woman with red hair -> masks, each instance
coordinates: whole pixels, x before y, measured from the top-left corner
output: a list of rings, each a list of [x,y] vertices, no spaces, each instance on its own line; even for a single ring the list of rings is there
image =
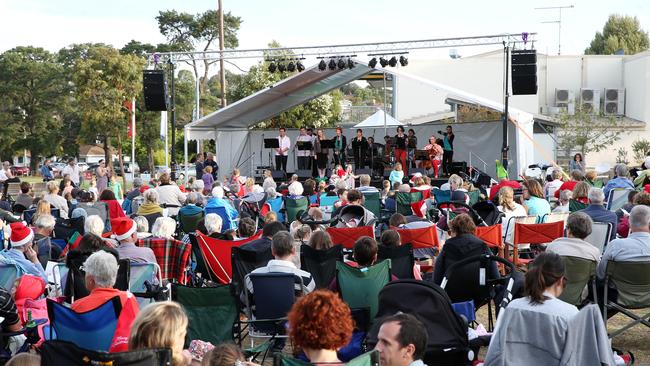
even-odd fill
[[[337,356],[337,350],[348,344],[351,339],[354,326],[350,309],[335,293],[327,290],[317,290],[299,299],[294,305],[288,315],[289,327],[289,337],[295,347],[302,350],[312,364],[335,363],[342,363]]]

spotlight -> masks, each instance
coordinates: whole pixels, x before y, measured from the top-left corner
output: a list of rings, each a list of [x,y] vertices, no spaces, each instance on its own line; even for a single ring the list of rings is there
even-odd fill
[[[382,57],[381,56],[379,61],[382,67],[386,67],[387,66],[389,62],[384,58]]]
[[[282,63],[279,62],[277,66],[278,71],[280,72],[284,72],[286,69],[286,65]]]
[[[318,67],[320,71],[322,71],[326,70],[327,66],[326,62],[322,59],[321,60],[319,63]]]
[[[305,70],[305,68],[301,61],[297,61],[296,63],[296,67],[299,73],[300,72],[301,72]]]
[[[401,65],[402,67],[403,65],[403,67],[408,65],[408,59],[404,56],[400,56],[399,61]]]
[[[377,59],[374,57],[369,61],[368,66],[369,67],[374,69],[377,64]]]
[[[396,57],[394,56],[389,60],[389,64],[391,67],[395,67],[397,65],[397,61],[398,62]]]
[[[276,70],[276,65],[272,60],[268,66],[268,70],[270,73],[274,73]]]
[[[290,61],[287,65],[287,70],[290,72],[294,72],[296,68],[296,67],[293,61]]]
[[[355,66],[355,62],[350,58],[348,58],[347,61],[347,65],[349,69],[353,69]]]
[[[329,69],[331,70],[335,70],[337,66],[337,65],[336,61],[332,58],[331,58],[328,64]]]
[[[341,70],[345,68],[346,67],[346,63],[344,59],[343,58],[339,58],[337,64],[339,70]]]

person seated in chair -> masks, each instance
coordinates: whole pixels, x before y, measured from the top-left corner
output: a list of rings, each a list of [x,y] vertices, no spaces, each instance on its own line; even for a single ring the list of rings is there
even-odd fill
[[[34,198],[31,191],[31,186],[29,182],[22,182],[20,185],[20,189],[21,193],[16,196],[14,204],[14,207],[19,205],[25,208],[23,209],[28,209],[32,206]]]
[[[38,258],[44,269],[47,265],[47,262],[53,259],[59,259],[62,250],[56,245],[52,245],[50,238],[54,230],[56,222],[55,218],[51,215],[44,214],[39,216],[35,222],[36,230],[34,237],[34,246],[37,250]]]
[[[359,177],[360,186],[356,189],[360,192],[363,193],[378,193],[379,191],[376,187],[372,186],[370,186],[371,182],[371,178],[370,175],[366,174],[361,174]]]
[[[182,222],[184,217],[189,217],[199,215],[203,212],[203,208],[198,206],[202,204],[202,198],[200,194],[196,192],[191,192],[187,194],[186,202],[184,206],[179,210],[178,215],[178,221]]]
[[[207,235],[210,237],[222,240],[233,240],[233,236],[221,233],[223,223],[221,217],[216,214],[212,213],[205,216],[204,223],[206,230]]]
[[[138,239],[136,222],[129,218],[124,217],[113,220],[113,229],[115,236],[119,243],[119,245],[116,249],[119,255],[120,259],[128,259],[132,262],[141,263],[157,263],[155,255],[151,248],[143,247],[138,247],[136,244]]]
[[[37,252],[33,246],[33,240],[34,236],[33,231],[22,222],[10,223],[11,234],[10,239],[11,249],[0,251],[0,263],[12,263],[18,266],[20,273],[29,274],[40,277],[47,281],[44,269],[39,261]]]
[[[263,226],[262,238],[254,240],[241,246],[242,249],[246,250],[250,250],[259,252],[263,252],[271,249],[272,239],[277,232],[283,231],[287,231],[286,227],[281,223],[277,221],[271,221],[267,223]]]
[[[580,211],[590,216],[594,222],[608,223],[612,223],[612,229],[610,237],[610,241],[616,238],[618,220],[615,213],[606,209],[604,205],[605,203],[605,196],[603,190],[599,188],[591,187],[588,193],[589,205],[588,207]]]
[[[364,268],[369,267],[377,263],[377,259],[378,247],[377,243],[374,239],[367,236],[364,236],[356,240],[353,247],[353,257],[354,261],[346,261],[347,264],[353,267]],[[339,291],[338,281],[335,277],[330,284],[329,289],[335,292]],[[399,279],[396,276],[391,274],[391,278],[390,281],[395,281]]]
[[[131,326],[139,311],[139,305],[134,295],[128,292],[115,289],[113,287],[116,281],[118,269],[118,262],[112,254],[100,250],[90,255],[83,265],[85,273],[85,281],[87,289],[90,291],[90,295],[75,301],[71,304],[71,309],[79,313],[91,311],[99,307],[108,301],[115,297],[119,297],[122,307],[118,320],[118,324],[109,352],[119,352],[128,350],[129,333]]]
[[[230,200],[224,198],[224,187],[218,186],[212,189],[212,198],[208,200],[208,201],[205,207],[205,213],[215,213],[222,212],[221,217],[225,227],[228,229],[233,228],[234,230],[237,226],[236,221],[239,215],[237,211],[232,205]]]
[[[556,239],[548,245],[546,251],[555,253],[561,256],[567,256],[576,257],[598,262],[601,256],[600,250],[593,245],[583,240],[591,234],[593,222],[589,216],[581,212],[574,212],[568,217],[566,225],[567,236]]]

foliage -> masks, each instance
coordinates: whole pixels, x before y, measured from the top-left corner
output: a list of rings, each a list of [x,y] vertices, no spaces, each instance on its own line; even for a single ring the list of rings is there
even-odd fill
[[[609,147],[619,139],[623,129],[623,121],[613,117],[609,117],[592,115],[577,109],[574,115],[564,114],[560,116],[559,121],[560,125],[557,133],[559,142],[560,149],[568,151],[577,150],[584,156],[591,152],[598,152]]]
[[[610,16],[605,24],[602,32],[597,32],[589,47],[585,50],[585,54],[613,54],[622,49],[627,55],[635,54],[647,50],[650,46],[650,41],[647,32],[641,29],[638,19],[636,17],[616,15],[614,14]]]
[[[503,114],[497,111],[487,108],[483,107],[463,105],[458,105],[458,120],[461,122],[472,122],[489,121],[502,120]]]
[[[618,164],[629,164],[628,153],[627,149],[624,147],[620,147],[622,148],[617,149],[617,153],[616,162]]]
[[[631,146],[633,154],[634,161],[639,164],[643,163],[646,157],[648,152],[650,152],[650,142],[644,138],[638,138]]]

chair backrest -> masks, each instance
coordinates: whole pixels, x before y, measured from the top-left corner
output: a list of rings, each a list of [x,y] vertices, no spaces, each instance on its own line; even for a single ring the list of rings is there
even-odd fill
[[[209,271],[209,276],[214,278],[215,281],[221,284],[229,284],[232,278],[232,274],[231,251],[233,247],[239,247],[244,244],[242,241],[222,240],[209,237],[197,231],[196,236],[197,244],[206,266]]]
[[[282,208],[283,202],[284,202],[283,197],[279,196],[274,199],[270,200],[267,200],[265,204],[267,204],[270,210],[276,213],[277,218],[279,222],[285,222],[285,216],[283,210],[282,212]]]
[[[363,192],[364,200],[364,207],[374,214],[379,219],[381,212],[381,198],[379,192]]]
[[[562,259],[565,265],[565,277],[567,280],[566,286],[562,293],[558,298],[563,301],[577,306],[582,303],[582,294],[585,287],[593,277],[595,279],[597,263],[595,261],[571,256],[561,256]]]
[[[538,219],[537,215],[529,215],[527,216],[512,216],[507,220],[506,225],[506,229],[504,233],[504,241],[512,244],[515,223],[519,223],[532,224],[536,223]]]
[[[149,237],[141,241],[142,246],[152,249],[161,271],[161,277],[166,280],[173,280],[182,284],[186,284],[186,270],[189,266],[191,251],[191,245],[175,239],[170,239]]]
[[[32,192],[33,192],[38,195],[46,191],[47,190],[46,186],[46,182],[35,182],[33,183],[32,184]]]
[[[7,190],[7,196],[14,197],[21,193],[20,186],[21,183],[17,182],[19,183],[12,182],[14,183],[8,183]]]
[[[230,211],[224,206],[220,206],[216,207],[205,207],[205,215],[212,213],[216,214],[221,217],[223,223],[222,226],[222,233],[230,229],[236,229],[236,223],[233,217],[230,217],[229,213]],[[235,209],[239,208],[235,205]]]
[[[331,196],[327,196],[325,193],[320,196],[320,202],[319,206],[322,207],[332,207],[337,200],[338,202],[338,196],[335,195]]]
[[[397,212],[407,216],[413,215],[413,210],[412,212],[411,204],[422,200],[422,192],[418,191],[416,192],[408,192],[410,193],[402,192],[397,192],[395,196],[397,208]]]
[[[89,295],[85,282],[85,272],[81,265],[78,267],[74,266],[68,269],[68,273],[65,290],[65,294],[75,300],[85,297]],[[130,269],[131,263],[129,259],[120,259],[118,262],[118,270],[116,282],[114,288],[124,291],[129,289]]]
[[[113,365],[166,366],[171,365],[172,359],[172,350],[167,348],[145,349],[139,349],[133,351],[110,353],[94,351],[80,347],[73,343],[61,340],[49,340],[44,343],[40,349],[41,359],[42,365],[67,365],[71,366],[92,365]]]
[[[414,257],[412,244],[405,244],[397,247],[390,247],[382,245],[378,245],[377,261],[382,261],[389,258],[391,262],[391,273],[399,279],[414,279],[414,274],[413,270],[414,264]]]
[[[161,268],[155,263],[130,263],[129,282],[129,291],[135,294],[138,294],[147,292],[145,281],[147,281],[151,284],[158,284],[162,285]],[[138,301],[141,306],[142,307],[149,303],[154,302],[154,299],[138,297]]]
[[[0,263],[0,286],[10,293],[14,285],[15,281],[18,277],[19,273],[19,267],[14,264],[10,264]]]
[[[340,244],[347,249],[352,249],[355,241],[361,237],[366,236],[374,238],[374,226],[360,226],[362,227],[346,228],[340,228],[328,227],[326,230],[331,237],[333,244],[337,245]]]
[[[560,212],[556,213],[553,213],[545,214],[542,219],[543,224],[544,223],[549,223],[561,221],[565,223],[565,226],[567,221],[570,214],[569,212],[565,212],[559,213]]]
[[[366,353],[360,355],[345,363],[345,365],[350,366],[379,366],[380,360],[379,351],[373,350]],[[314,364],[302,360],[294,358],[289,355],[278,352],[274,355],[273,366],[310,366]]]
[[[617,303],[624,307],[634,309],[645,308],[650,307],[650,262],[626,262],[608,261],[606,269],[606,280],[615,286],[618,292]]]
[[[278,320],[285,318],[296,300],[296,282],[299,282],[300,289],[302,286],[302,279],[292,273],[251,273],[246,276],[250,281],[252,285],[253,293],[252,297],[255,310],[250,313],[254,319],[258,319],[273,320],[268,322],[257,322],[250,324],[254,329],[266,333],[279,333],[284,329],[283,325],[278,324]],[[250,303],[247,310],[252,310]],[[245,296],[248,300],[249,295]]]
[[[274,259],[270,249],[266,251],[258,251],[242,249],[241,247],[231,247],[231,258],[232,276],[231,281],[232,289],[237,297],[244,292],[246,275],[250,274],[255,269],[266,266],[269,260]]]
[[[309,208],[309,200],[305,196],[297,199],[285,198],[285,202],[284,202],[287,215],[286,219],[288,223],[290,223],[296,220],[298,212],[302,210],[305,211]]]
[[[57,263],[54,267],[52,273],[56,291],[59,296],[63,296],[63,290],[65,289],[67,282],[69,268],[63,263]]]
[[[606,246],[609,243],[611,235],[612,225],[611,223],[593,222],[592,225],[592,233],[583,240],[593,245],[599,249],[603,253]]]
[[[215,344],[232,341],[233,337],[233,325],[238,319],[239,314],[237,303],[230,290],[229,286],[225,285],[214,287],[188,287],[176,284],[172,284],[171,293],[171,299],[182,305],[189,321],[185,344],[186,348],[192,339],[199,339]]]
[[[445,290],[452,302],[456,303],[473,300],[476,306],[483,304],[492,296],[490,291],[492,284],[488,281],[495,278],[489,278],[490,271],[490,267],[494,261],[501,262],[506,262],[502,258],[491,255],[481,254],[476,255],[472,255],[449,265],[446,269],[445,275],[441,283],[441,287]]]
[[[203,210],[193,215],[181,215],[179,222],[181,231],[185,233],[193,233],[197,230],[199,221],[204,218],[205,214]]]
[[[482,240],[488,247],[501,248],[503,247],[502,225],[500,224],[489,226],[477,226],[475,235]]]
[[[378,295],[381,290],[391,279],[391,261],[388,259],[369,267],[361,268],[352,267],[342,262],[337,262],[336,266],[337,274],[337,284],[343,300],[352,309],[369,309],[370,319],[374,319],[378,308]]]
[[[440,203],[449,202],[451,199],[451,191],[449,190],[442,190],[436,187],[434,187],[432,191],[436,203]]]
[[[336,245],[326,250],[317,250],[308,245],[304,244],[300,246],[300,259],[301,269],[302,269],[311,274],[317,288],[327,288],[336,276],[336,261],[343,261],[343,249],[342,245]]]
[[[119,297],[115,297],[93,310],[82,313],[78,313],[63,305],[49,299],[47,300],[48,316],[51,325],[50,332],[50,339],[52,339],[52,334],[56,334],[58,340],[70,341],[80,347],[96,351],[108,351],[110,347],[117,325],[118,319],[122,309]]]
[[[473,190],[466,192],[469,198],[469,206],[472,206],[479,201],[480,197],[480,190],[476,189],[474,190]]]
[[[611,211],[616,211],[624,206],[628,201],[628,193],[633,189],[628,189],[616,188],[618,189],[613,189],[609,192],[609,196],[608,196],[606,208]]]
[[[437,229],[435,225],[432,225],[427,227],[410,229],[390,227],[399,233],[402,246],[403,244],[411,244],[414,249],[430,248],[435,247],[440,247]]]
[[[578,200],[571,199],[569,202],[569,210],[571,213],[585,209],[588,205],[588,204],[577,201]]]
[[[559,237],[563,237],[564,231],[564,222],[560,221],[559,222],[535,224],[529,224],[515,223],[513,244],[542,244],[551,242]]]

